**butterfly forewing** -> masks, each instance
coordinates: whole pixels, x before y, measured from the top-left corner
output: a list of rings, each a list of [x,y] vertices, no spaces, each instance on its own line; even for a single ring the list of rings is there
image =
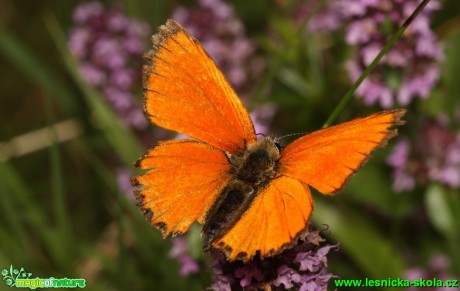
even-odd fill
[[[255,141],[254,127],[247,112],[239,99],[219,69],[198,42],[192,37],[176,22],[169,19],[166,24],[159,28],[159,33],[153,36],[153,49],[145,54],[147,61],[143,71],[144,101],[145,110],[151,121],[159,126],[185,134],[205,142],[219,149],[234,153],[237,153],[245,149],[247,143]]]
[[[279,173],[293,178],[312,186],[324,194],[331,194],[341,189],[349,176],[359,169],[368,158],[371,152],[377,148],[385,145],[389,138],[393,137],[397,132],[392,126],[403,124],[401,118],[406,110],[390,110],[378,113],[313,132],[294,141],[283,150],[279,162]]]

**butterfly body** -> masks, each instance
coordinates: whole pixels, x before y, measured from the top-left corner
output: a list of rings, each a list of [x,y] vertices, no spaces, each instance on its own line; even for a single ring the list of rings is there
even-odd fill
[[[161,127],[179,132],[193,138],[164,141],[147,151],[135,165],[147,172],[132,179],[138,204],[148,222],[157,227],[165,236],[183,234],[196,222],[203,224],[204,249],[223,251],[228,260],[249,260],[255,256],[265,257],[272,256],[295,244],[298,238],[305,233],[314,206],[309,187],[313,187],[323,194],[333,194],[342,188],[347,180],[367,161],[372,151],[386,145],[387,141],[398,132],[390,127],[404,123],[401,119],[406,110],[399,109],[380,112],[307,134],[290,143],[281,151],[275,140],[268,138],[257,140],[253,124],[246,110],[221,72],[198,42],[181,25],[169,19],[152,38],[154,48],[145,54],[147,62],[143,69],[144,110],[151,122]]]
[[[241,216],[250,206],[257,194],[273,179],[278,175],[276,171],[277,163],[280,156],[278,148],[273,139],[267,137],[263,139],[247,145],[247,149],[236,155],[227,152],[225,153],[232,167],[229,174],[232,178],[224,189],[219,195],[219,197],[207,213],[202,232],[205,239],[204,249],[209,251],[212,242],[219,238],[239,220]]]

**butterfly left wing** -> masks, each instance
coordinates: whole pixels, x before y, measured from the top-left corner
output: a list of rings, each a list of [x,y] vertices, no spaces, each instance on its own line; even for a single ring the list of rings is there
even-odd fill
[[[162,230],[164,235],[184,233],[194,221],[203,222],[205,216],[229,180],[231,166],[224,152],[237,154],[244,150],[247,144],[256,141],[253,124],[243,105],[221,72],[200,44],[179,24],[173,20],[168,20],[153,37],[153,49],[145,54],[146,62],[143,71],[144,109],[146,114],[152,122],[159,126],[182,133],[197,139],[189,139],[163,142],[152,149],[138,161],[137,166],[143,169],[150,171],[134,179],[139,204],[148,220]]]
[[[331,194],[342,188],[348,177],[358,170],[368,158],[371,152],[379,147],[385,146],[388,140],[397,134],[397,130],[389,128],[404,123],[401,119],[407,110],[401,109],[395,109],[381,112],[326,128],[301,137],[290,144],[282,151],[279,161],[279,173],[308,184],[324,194]]]
[[[231,229],[210,244],[215,248],[223,250],[226,255],[228,260],[232,261],[238,259],[246,261],[249,260],[259,252],[262,257],[275,255],[296,242],[298,237],[306,230],[308,220],[313,208],[313,201],[307,186],[296,180],[285,176],[281,176],[271,181],[265,188],[261,189],[251,205]]]
[[[161,142],[150,150],[137,162],[136,166],[150,171],[133,179],[137,201],[147,220],[162,231],[163,235],[185,233],[193,222],[197,221],[202,223],[207,212],[230,179],[229,171],[230,166],[224,153],[205,143],[192,139],[183,139]]]
[[[217,148],[235,154],[245,149],[247,144],[256,140],[253,124],[244,106],[227,81],[225,77],[197,40],[196,40],[179,24],[170,18],[165,25],[160,26],[159,32],[152,37],[154,48],[144,55],[148,61],[143,70],[144,104],[145,113],[154,124],[195,138],[205,142]]]

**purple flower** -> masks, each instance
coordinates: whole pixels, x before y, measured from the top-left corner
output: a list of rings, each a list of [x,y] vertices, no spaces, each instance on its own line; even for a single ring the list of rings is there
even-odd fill
[[[106,10],[99,2],[80,3],[75,9],[74,14],[75,25],[70,32],[68,46],[71,53],[78,61],[80,74],[87,83],[99,90],[125,123],[136,129],[143,129],[148,124],[143,116],[139,100],[133,96],[140,95],[141,81],[142,53],[146,50],[143,40],[147,38],[149,31],[146,25],[130,19],[122,13],[120,7],[116,6]]]
[[[394,168],[393,177],[393,190],[396,192],[408,191],[412,190],[415,186],[415,179],[412,175],[405,171],[406,164],[408,163],[410,150],[410,144],[408,139],[403,138],[394,146],[393,150],[389,155],[386,160],[387,164]]]
[[[215,291],[232,291],[231,286],[235,280],[234,281],[234,276],[226,275],[223,271],[220,262],[220,261],[224,259],[221,257],[213,261],[212,268],[213,273],[211,289]]]
[[[241,287],[245,287],[250,286],[253,278],[257,281],[261,282],[264,278],[264,277],[263,273],[259,270],[257,266],[253,264],[248,263],[243,266],[235,271],[235,275],[237,278],[241,278],[240,283]]]
[[[312,15],[317,7],[321,4],[319,0],[310,0],[308,1],[301,1],[299,5],[294,9],[294,13],[293,17],[296,24],[301,25],[310,17],[307,26],[308,31],[313,32],[325,32],[338,29],[342,23],[340,15],[340,7],[338,7],[339,2],[330,2],[324,8]]]
[[[198,7],[192,8],[178,7],[174,12],[172,18],[182,24],[189,32],[192,35],[200,41],[203,46],[226,76],[235,90],[244,97],[250,93],[256,80],[259,78],[265,67],[265,63],[264,59],[256,55],[256,48],[254,43],[250,39],[246,37],[243,23],[235,15],[232,6],[221,0],[198,0]]]
[[[106,74],[100,69],[96,66],[95,66],[90,63],[82,63],[79,69],[80,75],[84,78],[87,83],[93,86],[98,86],[103,84],[106,80]]]
[[[395,168],[400,168],[406,165],[408,159],[410,148],[409,140],[405,138],[399,141],[394,147],[392,152],[391,153],[387,158],[387,163],[391,166]]]
[[[179,272],[181,276],[186,276],[192,274],[198,273],[200,269],[198,264],[191,256],[188,251],[188,243],[185,237],[177,237],[172,240],[173,246],[169,253],[169,257],[177,259],[180,265],[180,270]]]
[[[73,17],[74,21],[78,23],[83,23],[87,22],[91,19],[97,17],[98,17],[102,14],[104,9],[101,3],[97,2],[91,2],[81,5],[77,6],[74,12]]]
[[[381,107],[387,108],[391,107],[396,103],[403,105],[409,104],[414,97],[427,98],[439,79],[440,71],[438,65],[439,61],[443,59],[443,49],[430,27],[430,20],[434,11],[440,8],[440,1],[431,1],[409,27],[389,52],[383,58],[378,65],[356,91],[357,95],[363,97],[365,105],[372,105],[378,102]],[[314,31],[331,31],[345,26],[345,41],[356,48],[354,55],[347,61],[346,66],[351,82],[357,80],[362,73],[373,60],[384,46],[389,38],[412,13],[416,8],[420,1],[416,0],[401,1],[397,0],[332,0],[310,20],[309,26]],[[334,18],[333,25],[327,25],[323,19]],[[321,25],[315,25],[316,21]]]
[[[408,191],[414,189],[417,183],[423,184],[429,181],[433,181],[441,183],[454,189],[460,188],[460,132],[453,132],[449,127],[449,121],[441,117],[437,119],[424,119],[420,122],[416,139],[412,142],[406,138],[399,141],[395,146],[387,158],[387,164],[393,168],[393,188],[395,192]]]
[[[319,235],[319,231],[311,229],[306,237],[299,240],[297,244],[275,256],[262,259],[258,258],[254,258],[250,261],[246,262],[239,261],[231,262],[226,261],[222,254],[218,254],[212,265],[213,275],[211,288],[216,291],[238,289],[242,287],[248,290],[265,289],[272,289],[277,290],[281,288],[287,289],[314,290],[327,290],[327,286],[330,278],[336,277],[327,272],[327,254],[332,250],[337,250],[339,245],[323,245],[324,239]]]
[[[273,284],[278,287],[284,284],[284,288],[288,289],[293,288],[295,283],[300,283],[302,280],[302,276],[294,270],[285,265],[281,265],[283,266],[280,266],[277,273],[278,277],[274,280]]]
[[[295,262],[300,263],[300,268],[298,268],[302,271],[307,271],[313,272],[317,270],[321,263],[317,257],[311,256],[312,252],[310,251],[308,252],[298,253],[295,259]]]
[[[423,11],[400,38],[391,50],[382,60],[377,67],[357,91],[357,95],[362,96],[366,105],[372,105],[378,102],[381,107],[388,108],[392,106],[397,102],[402,105],[407,105],[415,97],[427,98],[439,78],[438,62],[443,58],[442,47],[437,41],[435,36],[429,25],[430,17],[438,2],[432,1],[432,5]],[[351,80],[355,81],[383,47],[389,38],[410,15],[418,5],[418,1],[410,0],[400,3],[395,0],[384,0],[377,3],[366,1],[353,1],[355,6],[361,5],[361,10],[354,7],[351,11],[345,5],[344,20],[347,24],[346,39],[348,43],[357,47],[356,53],[352,59],[348,62],[347,67]]]

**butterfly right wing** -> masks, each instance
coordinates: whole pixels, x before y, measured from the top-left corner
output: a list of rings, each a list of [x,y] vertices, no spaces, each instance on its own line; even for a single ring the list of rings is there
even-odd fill
[[[323,194],[331,194],[341,189],[349,177],[359,169],[367,160],[371,152],[377,148],[385,145],[389,139],[397,134],[397,130],[389,128],[405,123],[401,119],[407,110],[401,109],[384,111],[319,130],[301,137],[290,144],[282,151],[279,161],[279,174],[291,177],[315,188]]]
[[[330,194],[340,189],[344,184],[349,176],[355,172],[367,159],[371,151],[385,144],[387,140],[397,133],[389,127],[402,124],[401,118],[406,110],[389,110],[347,122],[311,133],[300,138],[290,144],[282,151],[278,164],[278,172],[280,176],[270,181],[267,186],[261,189],[251,205],[231,229],[213,242],[212,246],[225,252],[229,260],[241,259],[247,261],[258,253],[263,257],[274,255],[296,242],[296,239],[306,231],[309,218],[313,208],[313,203],[307,183],[325,194]]]
[[[133,179],[133,184],[138,204],[148,221],[161,230],[164,236],[171,234],[181,234],[186,232],[192,223],[197,222],[203,223],[206,214],[230,179],[229,171],[231,166],[223,152],[205,143],[192,139],[183,139],[161,142],[150,150],[137,162],[136,166],[150,171]]]

